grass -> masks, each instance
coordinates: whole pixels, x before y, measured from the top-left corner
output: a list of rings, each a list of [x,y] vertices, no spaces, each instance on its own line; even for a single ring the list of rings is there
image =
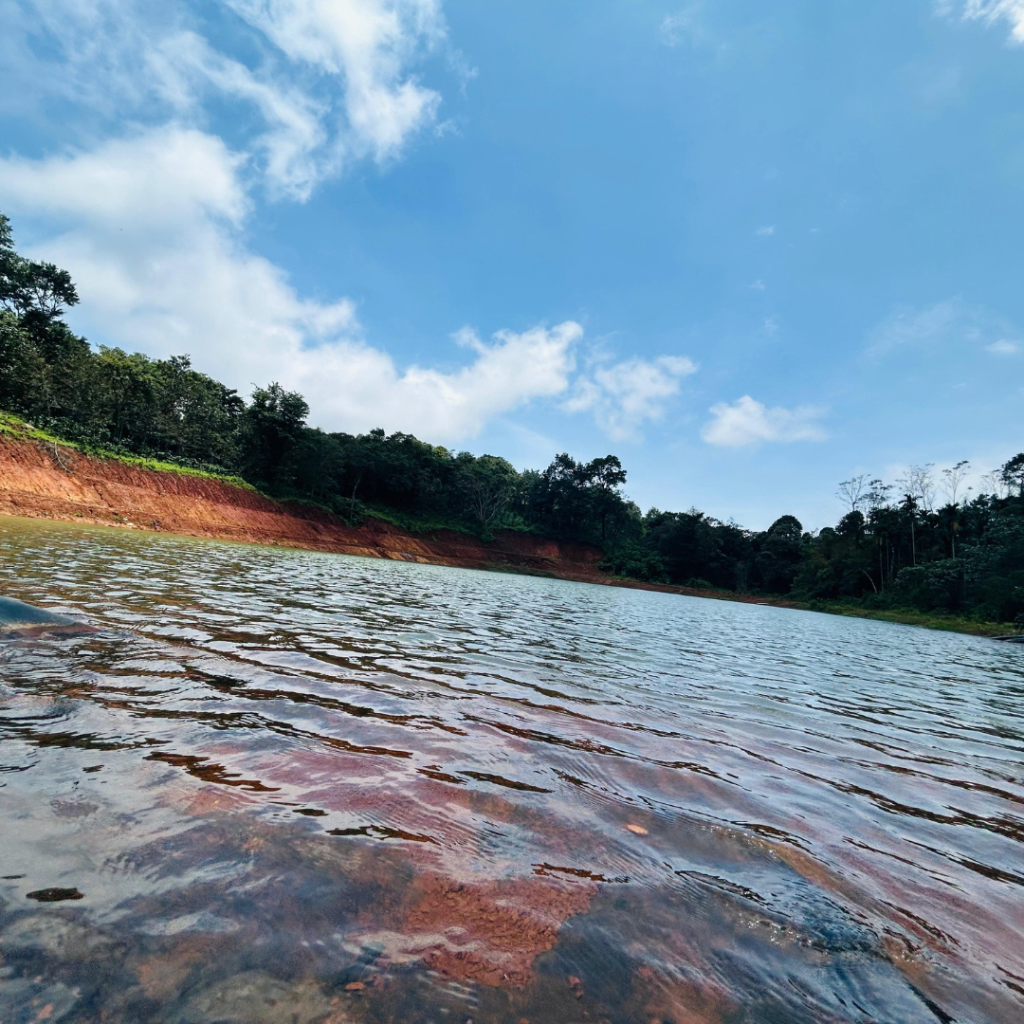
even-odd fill
[[[772,606],[910,625],[936,630],[988,637],[1012,635],[1023,632],[1012,623],[988,621],[948,614],[923,612],[909,608],[880,609],[823,600],[802,601],[792,597],[757,593],[742,593],[719,589],[668,584],[655,584],[620,576],[624,583],[719,600],[760,603]]]
[[[41,442],[54,447],[72,450],[88,456],[161,472],[171,472],[181,475],[221,481],[254,492],[255,488],[241,477],[204,470],[158,459],[122,453],[98,446],[66,440],[34,426],[12,414],[0,411],[0,433],[23,440]]]
[[[797,605],[806,609],[840,615],[865,618],[980,636],[1002,636],[1021,632],[1013,624],[993,622],[946,614],[927,613],[911,609],[873,609],[833,602],[814,602]]]
[[[477,537],[482,536],[468,526],[458,521],[416,516],[373,505],[363,505],[366,515],[386,522],[409,533],[426,535],[444,531],[454,532]]]

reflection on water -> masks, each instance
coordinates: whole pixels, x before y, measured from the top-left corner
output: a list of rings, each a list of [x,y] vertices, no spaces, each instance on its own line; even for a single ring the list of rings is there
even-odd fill
[[[80,616],[98,630],[0,640],[0,1020],[204,1022],[493,1021],[853,1022],[1018,1021],[1024,1011],[1024,650],[990,641],[864,621],[540,579],[7,520],[0,520],[0,593]]]

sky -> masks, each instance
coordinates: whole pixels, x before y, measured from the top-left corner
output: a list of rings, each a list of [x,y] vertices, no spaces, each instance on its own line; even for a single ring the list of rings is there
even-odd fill
[[[459,450],[502,455],[519,467],[542,468],[561,450],[585,459],[614,452],[628,469],[627,493],[644,508],[691,509],[760,529],[787,512],[814,530],[838,519],[837,482],[862,473],[895,481],[910,465],[972,463],[972,483],[1023,448],[1024,348],[1024,0],[588,0],[576,3],[524,0],[0,0],[0,210],[10,216],[19,250],[70,269],[82,299],[68,320],[91,341],[161,357],[187,352],[195,367],[242,391],[275,380],[306,395],[312,425],[357,433],[380,426]]]

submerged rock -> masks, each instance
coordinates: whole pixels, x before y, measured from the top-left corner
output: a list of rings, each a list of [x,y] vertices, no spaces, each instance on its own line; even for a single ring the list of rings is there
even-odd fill
[[[262,972],[253,970],[236,975],[202,989],[190,997],[178,1012],[172,1012],[167,1019],[175,1024],[280,1024],[287,1021],[291,1024],[343,1024],[348,1018],[335,999],[333,1003],[316,983],[306,979],[292,984]]]
[[[68,900],[79,900],[84,898],[83,894],[76,888],[51,887],[34,891],[26,894],[27,898],[42,902],[56,902]]]
[[[0,596],[0,636],[19,636],[44,631],[92,631],[92,627],[86,625],[68,616],[46,610],[15,599]]]

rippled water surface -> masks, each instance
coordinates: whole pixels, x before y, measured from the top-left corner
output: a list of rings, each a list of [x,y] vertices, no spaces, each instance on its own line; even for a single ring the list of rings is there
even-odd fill
[[[206,1022],[605,1021],[722,1022],[1009,1022],[1024,1019],[1024,649],[992,641],[867,621],[542,579],[0,519],[0,594],[74,614],[95,631],[0,638],[0,1022]]]

